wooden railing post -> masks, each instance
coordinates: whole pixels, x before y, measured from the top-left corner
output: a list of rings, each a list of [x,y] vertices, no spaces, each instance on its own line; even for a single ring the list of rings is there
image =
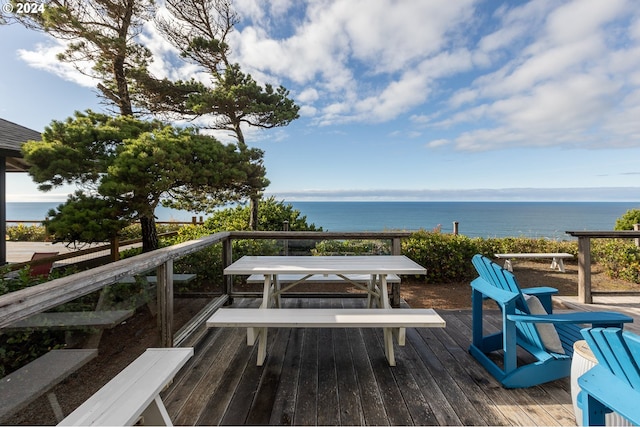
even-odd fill
[[[401,296],[400,287],[400,283],[391,283],[391,290],[390,303],[392,307],[396,308],[400,307]],[[397,237],[391,239],[391,249],[392,255],[401,255],[402,248],[401,247],[401,239]]]
[[[580,303],[587,304],[592,304],[591,283],[591,268],[590,237],[586,236],[578,236],[578,299]]]
[[[401,245],[401,238],[397,237],[393,238],[391,244],[392,242],[391,249],[392,255],[401,255],[402,250]]]
[[[120,259],[119,250],[120,245],[119,244],[119,238],[118,236],[114,236],[111,238],[110,247],[111,261],[114,262],[119,260]]]
[[[160,335],[160,343],[161,347],[173,347],[173,268],[173,260],[171,259],[157,267],[157,305],[158,303],[157,313],[158,327]]]
[[[222,255],[223,270],[232,263],[233,259],[232,248],[232,238],[228,237],[222,241],[223,248]],[[223,275],[223,294],[230,295],[233,291],[233,276],[229,275]],[[229,297],[225,305],[231,305],[233,302],[233,298]]]
[[[289,243],[287,239],[286,238],[283,242],[283,248],[285,257],[286,256],[288,256],[288,251],[289,247],[288,243]],[[285,220],[284,222],[283,220],[283,231],[289,231],[289,221]]]
[[[458,235],[459,233],[459,223],[458,221],[454,221],[453,224],[453,235]]]

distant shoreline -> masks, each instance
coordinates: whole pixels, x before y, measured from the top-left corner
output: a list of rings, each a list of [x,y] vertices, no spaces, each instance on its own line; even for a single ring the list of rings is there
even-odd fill
[[[522,201],[500,202],[493,201],[477,202],[435,202],[347,201],[331,202],[309,201],[285,201],[307,219],[307,223],[329,231],[439,230],[444,233],[452,233],[454,221],[459,224],[459,233],[471,237],[525,237],[567,240],[572,238],[565,231],[586,230],[613,230],[616,220],[630,209],[639,208],[640,202],[539,202]],[[45,217],[49,209],[57,207],[57,203],[43,202],[8,202],[7,207],[7,220],[37,220]],[[209,216],[162,208],[156,210],[157,221],[191,222],[193,216],[205,218]]]

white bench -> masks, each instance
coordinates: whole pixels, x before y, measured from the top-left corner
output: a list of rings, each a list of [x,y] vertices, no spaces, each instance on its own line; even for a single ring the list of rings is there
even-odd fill
[[[275,309],[253,308],[219,308],[207,321],[207,327],[245,327],[254,329],[253,333],[247,333],[247,345],[253,345],[258,340],[257,366],[262,366],[266,357],[267,329],[277,327],[300,328],[310,327],[323,328],[384,328],[384,340],[385,354],[390,366],[396,366],[392,338],[396,334],[399,345],[404,345],[405,341],[404,328],[409,327],[445,327],[445,321],[432,309],[371,309],[367,308],[349,309],[323,309],[285,308]]]
[[[122,426],[143,425],[173,425],[159,394],[172,381],[175,375],[193,355],[193,348],[149,348],[141,355],[63,420],[59,425],[105,425]]]
[[[545,259],[549,258],[552,259],[550,267],[552,269],[557,269],[561,272],[565,272],[565,269],[563,259],[573,258],[573,255],[566,253],[502,253],[494,255],[497,258],[505,259],[504,268],[509,271],[513,271],[511,259]]]
[[[63,418],[63,414],[55,394],[49,391],[68,376],[97,356],[97,349],[67,349],[63,350],[52,350],[10,374],[0,379],[0,420],[4,420],[20,411],[33,401],[46,393],[55,415],[59,422]]]

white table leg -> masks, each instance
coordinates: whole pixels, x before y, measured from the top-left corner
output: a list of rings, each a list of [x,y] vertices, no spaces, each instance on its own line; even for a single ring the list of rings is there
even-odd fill
[[[562,258],[559,258],[553,257],[552,262],[550,268],[553,269],[558,269],[559,271],[564,273],[565,271],[564,263]]]
[[[263,366],[264,362],[266,358],[267,336],[267,327],[262,327],[260,328],[254,328],[258,330],[258,337],[257,362],[257,366]]]
[[[507,259],[505,259],[504,266],[505,269],[511,272],[513,271],[512,263],[511,260]]]
[[[393,333],[392,328],[383,328],[385,355],[387,359],[390,366],[396,366],[394,351],[393,346]]]
[[[367,308],[373,308],[378,305],[376,301],[377,298],[375,297],[374,296],[376,289],[376,275],[372,274],[371,275],[369,281],[367,285],[368,290],[367,301]]]
[[[263,294],[262,301],[260,307],[262,309],[268,309],[272,304],[272,287],[273,279],[271,275],[264,274],[263,290]],[[252,346],[254,345],[258,336],[260,328],[247,328],[247,345]]]
[[[275,296],[271,297],[274,298],[274,303],[275,307],[280,308],[281,308],[281,285],[279,279],[277,275],[274,275],[272,279]]]
[[[391,306],[388,295],[388,290],[387,277],[385,273],[380,276],[380,290],[382,301],[382,308],[391,308]],[[389,329],[392,333],[392,335],[396,337],[399,346],[404,346],[406,341],[406,328],[391,328]]]

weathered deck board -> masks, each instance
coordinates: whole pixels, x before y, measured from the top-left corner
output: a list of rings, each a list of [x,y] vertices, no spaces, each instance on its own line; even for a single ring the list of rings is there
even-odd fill
[[[508,390],[501,387],[467,352],[471,334],[470,310],[438,311],[448,324],[444,329],[407,329],[407,346],[396,348],[397,367],[389,367],[384,356],[382,331],[377,329],[273,329],[269,331],[268,355],[263,367],[255,366],[255,348],[246,346],[246,331],[241,328],[211,329],[190,365],[165,394],[168,410],[175,424],[222,425],[262,424],[277,425],[575,425],[568,378],[528,389]],[[282,301],[287,307],[364,307],[364,299],[286,299]],[[255,306],[260,300],[236,299],[235,305]],[[494,329],[500,323],[497,318],[486,326]]]

